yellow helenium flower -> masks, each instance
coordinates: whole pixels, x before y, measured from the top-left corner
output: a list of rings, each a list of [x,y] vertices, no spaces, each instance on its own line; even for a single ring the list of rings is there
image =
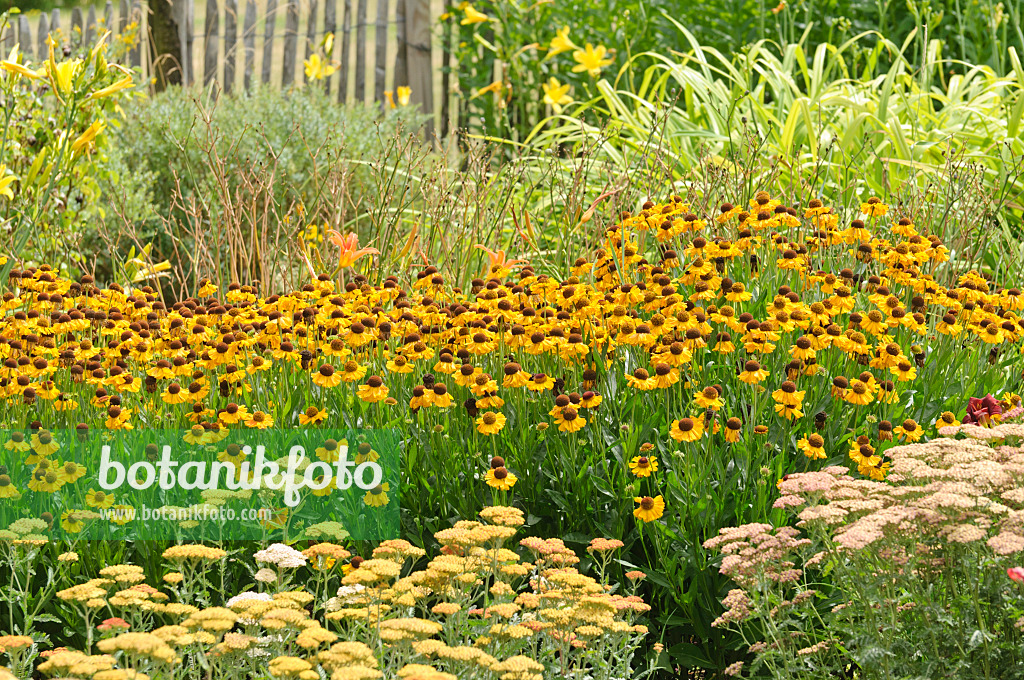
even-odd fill
[[[656,520],[664,514],[665,505],[663,496],[659,495],[655,497],[635,497],[634,502],[640,505],[633,511],[633,516],[644,522],[650,522]]]
[[[649,457],[645,456],[634,456],[628,465],[632,473],[638,477],[644,478],[649,476],[658,470],[658,465],[657,458],[653,456]]]

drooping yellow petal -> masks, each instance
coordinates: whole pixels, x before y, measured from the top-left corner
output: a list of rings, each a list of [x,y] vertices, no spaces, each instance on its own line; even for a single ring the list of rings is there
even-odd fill
[[[133,80],[131,75],[128,75],[121,79],[111,85],[96,91],[91,96],[92,99],[100,99],[111,95],[119,91],[129,88],[133,85]]]
[[[489,17],[475,9],[471,4],[467,4],[464,10],[466,16],[461,20],[460,25],[467,25],[483,23],[489,20]]]

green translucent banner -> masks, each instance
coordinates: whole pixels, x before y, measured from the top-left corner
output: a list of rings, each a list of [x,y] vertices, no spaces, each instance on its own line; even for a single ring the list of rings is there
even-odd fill
[[[188,430],[77,431],[0,431],[0,538],[17,539],[218,541],[223,540],[386,540],[399,536],[399,437],[394,430],[208,430],[198,427]]]

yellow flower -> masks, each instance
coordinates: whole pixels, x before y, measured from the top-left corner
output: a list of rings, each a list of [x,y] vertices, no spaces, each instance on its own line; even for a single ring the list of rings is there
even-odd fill
[[[81,65],[81,60],[77,59],[66,61],[56,64],[53,58],[53,47],[51,43],[50,50],[50,59],[48,67],[48,72],[53,88],[60,94],[67,94],[71,92],[73,81]]]
[[[364,503],[369,506],[374,507],[380,507],[388,504],[389,500],[387,493],[390,489],[389,484],[386,482],[381,485],[367,492],[364,496]]]
[[[476,419],[477,428],[479,432],[486,435],[495,434],[501,431],[505,424],[506,418],[501,412],[486,412]]]
[[[473,8],[471,4],[467,4],[464,9],[465,17],[460,21],[460,25],[468,25],[482,23],[488,21],[489,17]]]
[[[78,155],[96,139],[97,135],[105,129],[105,122],[97,120],[90,125],[72,144],[71,148],[74,155]]]
[[[322,58],[317,53],[313,53],[309,58],[304,61],[305,73],[308,79],[313,80],[321,80],[329,77],[335,73],[338,67],[335,63]]]
[[[543,99],[544,103],[550,105],[556,114],[561,114],[563,105],[566,105],[572,102],[572,98],[568,94],[570,88],[570,84],[560,84],[556,78],[552,77],[547,82],[542,84],[544,95]]]
[[[798,448],[810,459],[824,459],[827,457],[824,450],[824,440],[819,434],[811,434],[803,437],[797,443]]]
[[[478,90],[470,99],[474,99],[488,93],[495,93],[500,95],[503,88],[503,81],[499,79],[484,87]]]
[[[84,524],[79,517],[77,511],[63,511],[61,517],[61,527],[69,533],[78,533],[84,528]]]
[[[31,79],[39,79],[43,74],[43,72],[30,69],[17,61],[16,47],[11,53],[7,60],[0,61],[0,68],[10,73],[27,77]]]
[[[119,91],[132,87],[133,83],[132,76],[129,74],[109,86],[96,91],[91,95],[91,99],[100,99],[111,95]]]
[[[396,92],[399,106],[408,106],[409,104],[411,93],[411,88],[407,86],[400,86],[396,88]]]
[[[634,517],[644,522],[650,522],[658,519],[663,515],[665,507],[663,496],[659,495],[653,498],[648,496],[642,497],[635,497],[634,502],[640,505],[633,510]]]
[[[577,50],[573,52],[573,58],[578,64],[572,68],[572,73],[587,72],[590,76],[595,78],[599,76],[602,68],[613,63],[613,59],[605,57],[607,50],[602,44],[595,49],[591,43],[587,43],[583,50]]]
[[[569,26],[565,26],[556,32],[556,36],[551,40],[545,60],[564,52],[580,49],[569,38]]]
[[[114,496],[103,491],[96,491],[90,487],[86,494],[86,502],[90,507],[99,508],[108,508],[112,506],[114,501]]]
[[[0,163],[0,196],[4,196],[10,199],[14,198],[13,190],[9,187],[13,182],[17,180],[16,176],[12,174],[8,175],[6,165]]]
[[[502,466],[489,469],[485,477],[487,485],[503,491],[508,491],[514,486],[518,479],[515,475]]]
[[[649,457],[645,456],[637,456],[632,458],[629,464],[629,468],[634,475],[641,478],[648,477],[658,470],[658,465],[657,458],[653,456]]]

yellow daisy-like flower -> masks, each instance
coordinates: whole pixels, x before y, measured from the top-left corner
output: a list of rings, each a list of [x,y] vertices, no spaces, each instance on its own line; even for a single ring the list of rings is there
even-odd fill
[[[640,478],[644,478],[649,477],[658,470],[658,462],[656,457],[652,456],[634,456],[629,464],[629,468],[634,475]]]
[[[385,400],[388,396],[388,388],[383,384],[383,380],[378,376],[372,376],[367,379],[366,383],[360,386],[357,391],[357,396],[362,400],[369,403],[375,403]]]
[[[819,434],[811,434],[803,437],[797,443],[798,448],[809,458],[813,460],[818,459],[824,459],[827,457],[824,450],[824,440]]]
[[[87,505],[94,508],[110,508],[114,502],[114,496],[101,490],[99,492],[91,488],[87,492],[85,497]]]
[[[644,522],[649,522],[657,520],[664,514],[665,504],[663,496],[659,495],[652,498],[648,496],[642,497],[635,497],[633,501],[639,505],[633,511],[634,517]]]
[[[314,424],[318,424],[322,422],[326,419],[327,415],[326,409],[321,409],[314,406],[309,406],[299,417],[299,423],[303,426]]]
[[[388,504],[389,500],[387,494],[390,490],[389,484],[385,482],[377,487],[366,492],[363,500],[366,505],[372,507],[380,507]]]
[[[506,418],[501,412],[485,412],[476,419],[477,430],[482,434],[489,435],[496,434],[502,430],[506,422]]]
[[[84,523],[81,519],[76,511],[64,511],[61,515],[61,527],[69,533],[80,533],[84,528]]]
[[[503,466],[489,469],[485,477],[487,485],[502,491],[509,491],[519,479],[513,473],[509,471]]]
[[[699,440],[704,432],[704,417],[702,415],[696,418],[683,418],[672,422],[671,428],[669,434],[676,442],[691,442]]]

